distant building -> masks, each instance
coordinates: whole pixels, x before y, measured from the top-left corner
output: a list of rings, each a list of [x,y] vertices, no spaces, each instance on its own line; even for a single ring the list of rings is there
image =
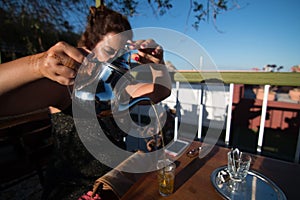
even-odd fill
[[[300,72],[300,65],[296,65],[292,67],[291,66],[291,71],[294,72]]]

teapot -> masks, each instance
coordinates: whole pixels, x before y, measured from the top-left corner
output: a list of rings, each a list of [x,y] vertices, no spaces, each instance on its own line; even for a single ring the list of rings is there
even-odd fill
[[[131,108],[142,101],[146,101],[150,102],[150,99],[146,97],[139,97],[131,99],[128,95],[126,98],[125,90],[126,86],[130,85],[134,80],[134,77],[128,72],[130,69],[130,58],[131,52],[126,49],[122,49],[117,52],[115,57],[105,62],[100,62],[97,58],[93,58],[93,54],[87,56],[81,67],[78,70],[73,89],[72,98],[74,102],[84,108],[92,108],[88,106],[93,106],[96,108],[92,111],[96,112],[96,115],[101,117],[106,116],[110,116],[113,114],[119,114]]]

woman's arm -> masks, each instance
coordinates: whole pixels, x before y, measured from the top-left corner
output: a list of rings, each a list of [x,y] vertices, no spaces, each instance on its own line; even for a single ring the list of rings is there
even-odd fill
[[[84,56],[80,50],[64,42],[58,42],[58,43],[45,52],[25,57],[6,63],[0,64],[0,96],[5,93],[12,90],[31,82],[43,78],[47,78],[57,82],[63,85],[69,85],[73,84],[76,73],[76,70],[80,65],[84,58]]]
[[[20,114],[46,108],[50,106],[54,106],[62,110],[66,109],[71,103],[70,93],[68,87],[65,85],[71,85],[73,84],[77,69],[84,58],[84,55],[82,51],[63,42],[58,42],[58,43],[45,52],[17,59],[0,65],[0,117]]]
[[[150,68],[152,77],[152,83],[139,83],[132,85],[128,86],[126,89],[130,96],[133,98],[144,96],[145,97],[149,97],[153,103],[157,103],[163,100],[168,97],[171,93],[171,79],[168,71],[165,65],[161,64],[150,64]]]
[[[40,72],[34,68],[34,63],[38,62],[39,58],[43,55],[41,54],[36,54],[36,55],[24,57],[10,62],[5,63],[0,65],[0,95],[1,95],[16,88],[25,84],[41,78],[42,78],[42,74],[38,73]]]

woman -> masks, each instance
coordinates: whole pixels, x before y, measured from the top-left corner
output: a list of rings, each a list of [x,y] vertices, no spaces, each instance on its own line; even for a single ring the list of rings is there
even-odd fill
[[[168,71],[164,65],[163,54],[163,49],[151,39],[144,40],[132,41],[132,37],[131,26],[125,17],[120,14],[103,6],[97,8],[91,7],[86,29],[81,38],[78,44],[79,48],[75,48],[64,42],[59,42],[47,51],[42,53],[22,58],[6,63],[0,65],[0,103],[1,107],[0,116],[15,115],[35,110],[41,108],[49,107],[52,119],[57,147],[55,157],[51,167],[47,171],[44,199],[75,199],[91,188],[95,180],[110,169],[92,157],[81,142],[77,134],[70,110],[71,100],[68,87],[73,85],[77,70],[88,54],[92,55],[100,61],[106,61],[114,57],[119,49],[128,44],[130,49],[136,49],[138,53],[132,54],[132,58],[139,63],[149,63],[160,64],[151,66],[151,70],[153,79],[153,83],[135,83],[126,87],[126,91],[129,96],[133,98],[142,96],[149,97],[155,104],[170,95],[171,82]],[[111,139],[118,145],[122,146],[113,135]],[[125,31],[125,34],[118,34]]]
[[[12,115],[30,111],[39,108],[50,106],[54,106],[63,109],[67,108],[71,102],[68,88],[62,85],[73,85],[76,75],[76,71],[84,59],[86,55],[92,52],[96,54],[99,61],[105,61],[114,56],[117,49],[123,47],[127,41],[131,39],[131,27],[128,21],[122,15],[116,20],[118,13],[107,15],[110,11],[105,7],[97,8],[94,7],[90,9],[90,15],[88,19],[88,25],[79,42],[79,48],[75,48],[64,42],[59,42],[47,51],[42,53],[22,58],[6,63],[0,65],[0,97],[1,109],[0,116]],[[149,84],[140,83],[127,88],[127,91],[131,97],[146,96],[150,97],[154,103],[158,102],[167,97],[170,93],[170,78],[166,68],[162,66],[158,69],[154,67],[152,69],[153,83]],[[130,48],[135,49],[139,49],[138,54],[133,54],[132,58],[140,63],[149,63],[164,64],[162,48],[152,40],[138,40],[140,41],[130,42]],[[121,35],[129,38],[119,38],[117,34],[126,31],[129,33]],[[111,41],[108,45],[103,41]],[[99,14],[99,10],[103,10],[102,14]],[[120,39],[114,44],[112,41]],[[23,105],[18,101],[22,99]],[[108,39],[115,37],[113,40]],[[164,84],[156,84],[158,82]],[[14,98],[18,96],[18,100]],[[37,80],[40,83],[36,84]],[[34,93],[31,88],[34,88]]]

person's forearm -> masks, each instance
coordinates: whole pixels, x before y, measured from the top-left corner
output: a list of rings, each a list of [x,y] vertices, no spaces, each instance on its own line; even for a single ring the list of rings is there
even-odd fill
[[[11,90],[18,88],[18,87],[38,79],[42,78],[42,76],[39,72],[38,68],[37,67],[39,64],[39,58],[43,55],[41,54],[37,54],[35,55],[29,56],[18,59],[15,60],[10,62],[4,63],[0,65],[0,95],[1,95]]]
[[[25,57],[6,63],[0,65],[0,95],[4,94],[4,93],[17,88],[23,85],[42,78],[47,78],[59,83],[63,85],[72,85],[76,76],[76,72],[80,65],[83,61],[85,56],[83,49],[78,49],[70,45],[65,42],[58,42],[47,51],[42,53],[30,56]]]
[[[128,93],[131,98],[146,97],[150,98],[153,103],[157,103],[163,100],[168,97],[171,93],[171,79],[169,73],[167,69],[164,65],[158,64],[150,64],[151,71],[152,75],[153,78],[152,83],[144,83],[140,82],[135,84],[128,85],[126,88],[127,93]]]

